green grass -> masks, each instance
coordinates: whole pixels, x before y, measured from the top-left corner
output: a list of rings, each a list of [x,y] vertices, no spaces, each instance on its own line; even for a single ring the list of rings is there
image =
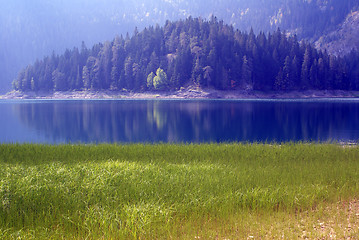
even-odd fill
[[[282,222],[282,226],[293,224],[309,212],[314,217],[309,222],[320,217],[326,217],[324,207],[342,201],[359,198],[359,147],[345,147],[334,144],[293,144],[271,145],[254,144],[152,145],[61,145],[57,146],[24,144],[0,144],[0,239],[179,239],[192,239],[196,238],[209,239],[224,238],[239,239],[249,236],[263,236],[270,229],[277,229],[271,236],[283,234],[289,238],[297,232],[282,233],[283,228],[275,227],[275,222]]]

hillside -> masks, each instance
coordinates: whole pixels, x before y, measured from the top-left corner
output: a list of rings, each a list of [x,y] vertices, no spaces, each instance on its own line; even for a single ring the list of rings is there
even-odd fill
[[[174,90],[191,85],[222,90],[305,90],[310,89],[321,90],[325,89],[352,90],[359,90],[359,83],[356,71],[359,63],[357,55],[347,59],[338,58],[316,50],[312,45],[306,42],[299,43],[295,36],[287,36],[285,32],[278,30],[267,35],[263,33],[256,35],[252,30],[248,33],[237,30],[214,17],[210,21],[190,17],[184,21],[166,22],[165,26],[149,27],[140,32],[136,28],[132,36],[118,36],[111,42],[96,44],[90,50],[83,45],[81,49],[66,50],[64,54],[60,56],[53,54],[28,66],[20,72],[13,85],[16,90],[27,91],[48,91],[91,90],[120,90],[124,89],[132,91],[165,90]]]
[[[330,32],[330,33],[323,36],[317,41],[315,43],[316,48],[324,50],[325,48],[329,53],[341,56],[343,56],[350,53],[352,50],[357,51],[359,50],[359,11],[356,11],[349,14],[342,24],[340,24],[336,30]]]
[[[131,32],[137,26],[140,31],[150,25],[164,25],[166,20],[175,21],[192,16],[207,19],[214,15],[244,32],[250,32],[251,27],[257,35],[261,31],[266,33],[274,31],[278,28],[297,35],[298,39],[317,39],[325,33],[331,31],[344,20],[348,13],[358,8],[358,0],[328,0],[324,1],[288,0],[274,0],[270,1],[256,0],[249,1],[245,0],[200,0],[196,1],[180,0],[90,0],[67,1],[57,0],[50,1],[40,0],[14,0],[1,3],[0,14],[0,72],[0,93],[9,90],[12,81],[21,68],[44,56],[49,55],[54,51],[58,53],[64,52],[66,48],[80,47],[83,40],[89,46],[111,39],[115,36]]]

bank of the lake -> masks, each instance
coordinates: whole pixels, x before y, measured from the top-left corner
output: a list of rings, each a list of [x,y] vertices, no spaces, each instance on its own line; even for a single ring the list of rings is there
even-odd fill
[[[12,91],[0,97],[0,99],[299,99],[322,98],[359,98],[359,91],[327,90],[320,91],[316,90],[290,91],[269,91],[265,92],[261,91],[231,90],[224,91],[212,89],[204,89],[192,87],[188,87],[186,88],[182,88],[177,91],[158,91],[136,92],[128,91],[124,90],[120,91],[112,91],[108,90],[100,91],[94,91],[88,90],[84,91],[48,92],[30,92]]]
[[[359,233],[359,205],[356,200],[359,196],[359,149],[356,145],[289,143],[285,144],[202,144],[110,145],[57,145],[5,144],[0,146],[0,239],[7,239],[165,239],[307,239],[354,239]]]

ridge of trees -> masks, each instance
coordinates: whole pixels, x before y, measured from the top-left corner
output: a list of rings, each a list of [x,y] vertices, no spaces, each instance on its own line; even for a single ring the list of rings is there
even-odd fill
[[[66,50],[61,56],[53,54],[28,66],[19,73],[17,78],[13,83],[14,89],[22,91],[61,91],[89,89],[94,90],[120,90],[125,89],[133,91],[160,90],[174,90],[189,84],[223,90],[235,89],[256,90],[277,90],[328,89],[359,90],[359,55],[354,52],[344,58],[340,58],[315,49],[312,45],[304,41],[298,42],[297,38],[279,30],[266,34],[261,32],[256,36],[252,29],[249,33],[236,30],[231,25],[227,25],[213,17],[208,21],[198,18],[189,18],[175,22],[167,21],[164,27],[149,27],[140,32],[136,28],[132,36],[117,36],[113,41],[96,44],[89,50],[83,42],[81,49]]]
[[[338,29],[338,27],[352,11],[357,11],[359,4],[358,0],[275,0],[268,1],[258,0],[199,0],[195,1],[183,0],[130,0],[126,1],[112,0],[92,0],[64,1],[60,0],[46,1],[34,1],[18,0],[5,2],[1,5],[0,12],[1,19],[0,24],[1,33],[0,38],[0,93],[9,90],[11,81],[15,78],[19,69],[38,58],[50,54],[53,49],[58,53],[64,52],[65,46],[78,46],[82,39],[90,46],[103,39],[110,39],[118,32],[124,33],[133,29],[136,25],[141,29],[149,25],[157,23],[164,24],[166,19],[176,20],[190,15],[195,16],[209,16],[213,14],[240,29],[249,31],[252,26],[255,33],[274,31],[279,27],[298,35],[298,39],[309,39],[314,42],[323,35]]]

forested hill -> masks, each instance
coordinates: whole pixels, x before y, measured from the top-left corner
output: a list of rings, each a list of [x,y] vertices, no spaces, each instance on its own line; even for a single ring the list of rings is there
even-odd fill
[[[267,35],[263,33],[256,35],[252,30],[248,33],[235,30],[232,25],[227,25],[213,17],[208,21],[191,17],[185,20],[173,22],[167,21],[164,27],[149,27],[138,33],[136,28],[132,36],[117,37],[111,42],[100,43],[89,49],[83,45],[81,49],[66,50],[62,56],[53,55],[37,61],[20,72],[13,84],[16,90],[27,91],[61,91],[87,89],[98,90],[119,90],[124,89],[136,91],[157,90],[173,90],[191,84],[203,87],[212,87],[223,90],[231,89],[264,90],[336,89],[359,89],[358,55],[354,53],[345,58],[339,58],[317,50],[311,44],[304,42],[299,43],[294,35],[287,37],[286,33],[279,30]]]
[[[324,34],[336,31],[350,13],[359,9],[359,0],[259,0],[155,0],[78,0],[74,1],[52,0],[13,0],[1,2],[0,13],[0,93],[9,90],[11,81],[16,78],[16,74],[25,64],[34,63],[36,58],[41,58],[46,55],[50,55],[52,51],[59,53],[74,46],[80,47],[81,41],[85,41],[88,46],[112,38],[117,34],[124,34],[128,31],[132,32],[136,25],[141,31],[146,26],[159,24],[161,26],[165,24],[166,19],[173,21],[186,18],[190,16],[208,18],[213,15],[241,30],[249,32],[252,27],[257,35],[261,30],[266,33],[275,31],[278,27],[293,34],[297,34],[299,40],[304,39],[315,41]],[[323,44],[323,46],[331,45],[331,35]],[[339,47],[334,46],[329,48],[335,50]],[[349,41],[353,39],[349,35]],[[346,37],[343,42],[347,42]]]

